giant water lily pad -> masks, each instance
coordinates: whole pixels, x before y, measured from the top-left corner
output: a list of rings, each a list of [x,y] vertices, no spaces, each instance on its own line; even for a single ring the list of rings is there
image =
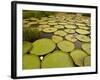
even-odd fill
[[[59,31],[54,32],[55,35],[64,36],[67,34],[66,32],[62,30],[57,30]]]
[[[54,27],[58,29],[63,29],[65,27],[62,25],[55,25]]]
[[[69,28],[74,29],[77,27],[74,25],[66,25],[65,28]]]
[[[55,20],[48,20],[48,23],[55,23],[57,21]]]
[[[43,55],[47,54],[55,49],[56,45],[55,44],[51,39],[43,38],[41,39],[39,39],[34,42],[33,41],[33,45],[32,43],[33,47],[31,51],[29,52],[32,54],[39,55]]]
[[[58,48],[65,52],[71,52],[75,47],[73,43],[69,41],[63,40],[65,41],[62,41],[57,44]]]
[[[48,24],[48,22],[44,21],[46,22],[43,21],[38,23],[42,25]]]
[[[67,23],[63,21],[64,22],[57,23],[60,25],[66,25]]]
[[[43,32],[50,33],[54,32],[58,29],[56,28],[45,28],[44,27]]]
[[[32,17],[28,19],[32,20],[30,21],[37,21],[38,19],[39,18]]]
[[[75,64],[79,66],[83,66],[84,59],[87,55],[85,52],[80,49],[75,49],[77,50],[73,50],[70,54],[70,55],[72,58]]]
[[[86,30],[82,29],[76,29],[76,32],[80,34],[90,34],[90,32]]]
[[[27,53],[32,47],[32,44],[30,42],[26,41],[24,41],[23,44],[23,54]]]
[[[53,53],[49,53],[49,54],[45,56],[42,62],[42,68],[56,68],[69,67],[73,67],[74,66],[73,62],[71,58],[68,54],[69,53],[67,53],[60,51],[54,51]]]
[[[90,29],[88,26],[77,26],[81,29],[87,30]]]
[[[37,27],[42,28],[47,28],[51,26],[49,25],[40,25]]]
[[[39,31],[41,31],[45,28],[49,28],[51,26],[49,25],[39,25],[38,28]]]
[[[56,43],[57,43],[63,40],[64,39],[60,36],[53,35],[52,38],[52,40]]]
[[[50,22],[47,24],[52,25],[57,25],[57,23],[55,22]]]
[[[48,17],[41,17],[41,20],[46,21],[48,20]]]
[[[64,31],[68,33],[75,33],[75,30],[73,29],[65,29]]]
[[[76,35],[76,38],[81,41],[86,42],[90,42],[90,37],[83,35]]]
[[[89,43],[83,43],[82,45],[82,49],[86,52],[87,52],[88,55],[92,54],[91,53],[91,44]]]
[[[70,40],[68,41],[76,42],[77,40],[75,36],[71,34],[69,34],[65,36],[65,39]]]
[[[75,23],[76,22],[71,22],[69,19],[67,22],[68,25],[74,25]]]
[[[22,68],[25,69],[39,69],[40,67],[40,61],[39,57],[31,54],[26,54],[23,56],[22,63]]]
[[[84,59],[84,66],[91,66],[91,56],[86,56]]]
[[[86,26],[86,24],[80,23],[76,23],[77,26]]]

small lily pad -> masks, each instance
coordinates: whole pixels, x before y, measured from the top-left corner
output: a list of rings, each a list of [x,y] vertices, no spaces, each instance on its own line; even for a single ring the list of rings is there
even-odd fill
[[[74,25],[76,23],[74,22],[67,22],[68,25]]]
[[[77,26],[86,26],[86,24],[80,23],[76,23]]]
[[[69,28],[74,29],[77,27],[74,25],[65,25],[65,28]]]
[[[42,28],[47,28],[51,26],[49,25],[40,25],[37,27]]]
[[[86,52],[87,52],[88,55],[92,54],[91,53],[91,44],[89,43],[83,43],[82,45],[82,49]]]
[[[54,51],[53,53],[49,53],[49,54],[45,56],[42,62],[42,68],[56,68],[69,67],[73,67],[74,66],[73,61],[69,55],[67,55],[69,54],[61,51]]]
[[[90,42],[90,38],[88,36],[82,35],[76,35],[76,38],[81,41],[84,42]]]
[[[53,35],[52,38],[52,40],[56,43],[57,43],[63,40],[64,39],[60,36]]]
[[[57,21],[55,20],[48,20],[48,23],[55,23]]]
[[[90,32],[86,30],[82,29],[76,29],[76,32],[80,34],[90,34]]]
[[[67,34],[66,32],[62,30],[57,30],[59,31],[54,32],[55,35],[64,36]]]
[[[47,24],[52,25],[57,25],[57,23],[55,22],[51,22],[50,24],[50,22]]]
[[[58,29],[63,29],[65,27],[62,25],[55,25],[54,27]]]
[[[45,21],[48,20],[48,17],[41,17],[41,20]]]
[[[84,66],[91,66],[91,57],[90,56],[86,56],[84,59]]]
[[[23,54],[27,53],[32,47],[32,44],[30,42],[26,41],[24,41],[23,44]]]
[[[73,50],[70,54],[70,55],[72,58],[75,64],[79,66],[83,66],[84,59],[87,55],[85,52],[80,49],[75,49],[77,50]]]
[[[39,20],[37,19],[39,18],[31,17],[30,20],[35,21]]]
[[[62,22],[58,23],[60,25],[66,25],[68,23],[64,22],[60,23]]]
[[[44,25],[49,23],[45,21],[46,22],[39,22],[39,24],[43,25],[44,23]]]
[[[80,29],[89,30],[90,28],[86,26],[78,26]]]
[[[33,41],[33,45],[32,43],[33,47],[31,51],[29,52],[32,54],[39,55],[43,55],[48,54],[48,53],[53,51],[54,50],[56,46],[54,42],[50,39],[44,38],[40,39],[39,39],[34,42]]]
[[[70,52],[75,48],[74,43],[73,43],[69,41],[63,40],[65,41],[62,41],[57,44],[58,48],[65,52]]]
[[[65,29],[64,31],[68,33],[75,33],[75,30],[73,29]]]
[[[39,25],[38,28],[39,31],[41,31],[45,28],[49,28],[51,26],[49,25]]]
[[[65,36],[65,39],[70,40],[68,41],[76,42],[77,40],[75,36],[71,34],[69,34]]]
[[[26,54],[23,56],[22,63],[22,68],[25,69],[39,69],[40,67],[40,61],[39,57],[31,54]]]
[[[45,28],[44,27],[43,32],[50,33],[57,31],[57,28]]]

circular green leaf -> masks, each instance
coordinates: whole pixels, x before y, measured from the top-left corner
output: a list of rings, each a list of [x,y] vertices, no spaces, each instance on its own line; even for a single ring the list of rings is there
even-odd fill
[[[88,36],[82,35],[76,35],[76,38],[81,41],[86,42],[90,42],[90,38]]]
[[[63,40],[64,39],[60,36],[53,35],[52,38],[52,40],[56,43],[57,43]]]
[[[85,52],[79,49],[75,49],[77,50],[73,50],[70,54],[70,55],[72,58],[75,64],[79,66],[83,66],[84,59],[87,55]]]
[[[68,54],[69,53],[67,53],[60,51],[55,51],[52,53],[50,53],[44,57],[44,60],[42,62],[42,68],[56,68],[69,67],[73,67],[74,66],[73,62],[71,58]]]
[[[30,42],[26,41],[24,41],[23,44],[23,54],[27,53],[32,47],[32,44]]]
[[[85,29],[86,30],[91,29],[87,26],[77,26],[81,29]]]
[[[55,25],[54,27],[58,29],[64,29],[64,26],[62,25]]]
[[[91,53],[91,44],[89,43],[83,43],[82,45],[82,49],[86,52],[87,52],[88,55],[92,54]]]
[[[91,66],[91,58],[92,57],[88,56],[84,58],[84,66]]]
[[[68,33],[75,33],[75,30],[73,29],[65,29],[64,31]]]
[[[66,39],[72,42],[76,42],[77,40],[75,36],[71,34],[69,34],[65,36],[65,40]]]
[[[33,47],[31,51],[29,52],[36,55],[43,55],[47,54],[55,49],[56,45],[55,44],[51,39],[43,38],[44,39],[35,40],[37,41],[33,42]]]
[[[40,61],[39,57],[31,54],[26,54],[23,56],[22,63],[22,68],[25,69],[36,69],[40,68]]]
[[[54,28],[45,28],[44,27],[43,32],[50,33],[54,32],[58,29]]]
[[[57,44],[58,48],[65,52],[71,52],[75,47],[73,43],[69,41],[63,40],[65,41],[62,41]]]
[[[65,28],[74,29],[77,27],[74,25],[66,25]]]
[[[76,32],[80,34],[89,34],[90,32],[86,30],[82,29],[76,29]]]
[[[54,32],[55,35],[64,36],[67,34],[66,32],[62,30],[57,30],[59,31]]]

